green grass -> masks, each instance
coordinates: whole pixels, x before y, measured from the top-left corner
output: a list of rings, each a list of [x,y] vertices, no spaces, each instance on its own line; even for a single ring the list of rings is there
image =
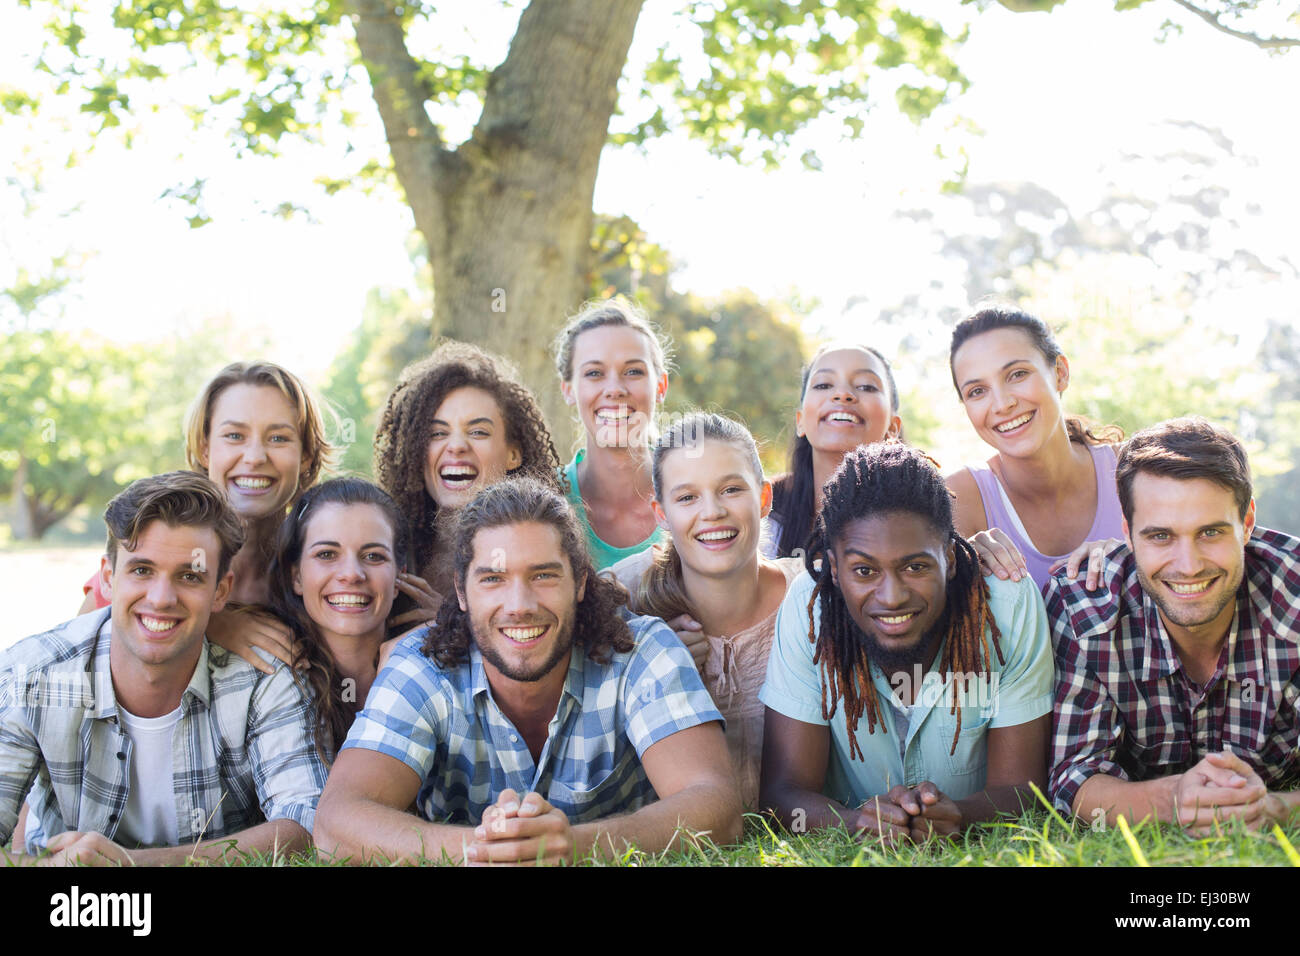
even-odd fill
[[[585,860],[582,865],[655,867],[670,866],[797,866],[963,866],[1141,866],[1120,827],[1092,828],[1075,823],[1072,827],[1057,815],[1037,809],[1016,817],[970,828],[961,840],[892,847],[856,840],[841,829],[790,835],[756,814],[747,815],[745,840],[737,846],[717,847],[705,840],[689,848],[653,854],[630,849],[617,860]],[[1151,866],[1300,866],[1300,826],[1285,831],[1272,827],[1254,833],[1234,821],[1207,838],[1193,837],[1175,825],[1146,823],[1131,827],[1132,838],[1143,860]],[[311,853],[289,857],[252,854],[230,861],[233,865],[316,866],[340,865]]]

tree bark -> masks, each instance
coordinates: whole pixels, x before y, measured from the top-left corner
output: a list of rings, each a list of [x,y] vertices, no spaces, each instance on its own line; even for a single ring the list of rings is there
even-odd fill
[[[20,454],[18,464],[12,484],[11,529],[15,540],[34,540],[33,529],[32,514],[25,488],[28,479],[29,469],[28,459]]]
[[[425,112],[416,64],[405,45],[400,21],[388,0],[353,0],[357,38],[393,152],[394,169],[413,209],[416,226],[427,242],[434,281],[434,334],[477,343],[513,360],[541,403],[562,455],[568,452],[572,432],[548,349],[556,328],[582,301],[589,261],[593,194],[599,160],[617,100],[617,88],[643,0],[534,0],[522,14],[507,57],[489,79],[481,117],[469,141],[449,150]]]

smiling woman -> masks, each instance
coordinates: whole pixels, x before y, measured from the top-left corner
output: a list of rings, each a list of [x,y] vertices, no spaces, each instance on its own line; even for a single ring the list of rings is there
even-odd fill
[[[1023,555],[1028,572],[1040,589],[1054,570],[1064,566],[1071,577],[1082,562],[1087,565],[1089,586],[1095,587],[1103,552],[1122,537],[1121,517],[1114,479],[1116,457],[1113,443],[1123,440],[1123,433],[1116,425],[1093,429],[1084,418],[1065,415],[1061,401],[1070,379],[1070,366],[1047,326],[1038,318],[1012,309],[986,308],[966,318],[954,328],[949,355],[953,382],[973,428],[996,452],[985,465],[971,466],[948,475],[947,483],[954,496],[957,531],[967,537],[996,527],[1012,539]]]
[[[666,396],[668,363],[665,345],[643,314],[620,297],[588,305],[560,331],[555,344],[556,364],[565,401],[575,408],[586,433],[584,446],[562,471],[570,489],[568,497],[582,525],[596,569],[601,570],[664,539],[650,504],[654,496],[651,477],[650,446],[656,411]]]
[[[434,618],[444,595],[450,593],[452,585],[445,542],[450,519],[481,490],[508,475],[533,477],[560,491],[559,460],[536,399],[505,361],[472,345],[448,341],[424,359],[405,368],[384,407],[374,439],[374,472],[378,484],[395,500],[414,543],[411,573],[398,574],[399,598],[393,624],[419,624]]]

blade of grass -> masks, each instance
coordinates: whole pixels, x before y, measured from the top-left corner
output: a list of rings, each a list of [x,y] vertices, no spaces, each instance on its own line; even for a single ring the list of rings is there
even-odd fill
[[[1273,824],[1272,833],[1280,845],[1287,858],[1293,866],[1300,867],[1300,854],[1288,839],[1278,824]]]
[[[1120,815],[1117,819],[1119,828],[1138,867],[1146,867],[1150,865],[1137,842],[1124,816]]]

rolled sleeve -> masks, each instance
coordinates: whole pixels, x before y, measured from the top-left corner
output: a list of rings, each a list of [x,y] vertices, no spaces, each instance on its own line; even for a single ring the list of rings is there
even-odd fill
[[[1064,813],[1072,813],[1074,800],[1080,788],[1089,777],[1101,773],[1124,780],[1128,777],[1114,759],[1122,728],[1117,709],[1102,683],[1087,665],[1085,652],[1077,638],[1065,604],[1059,592],[1057,580],[1053,578],[1046,591],[1056,662],[1055,707],[1052,740],[1052,769],[1048,784],[1049,799]]]
[[[724,720],[703,683],[688,651],[667,625],[656,619],[645,619],[649,622],[637,636],[637,652],[629,663],[623,688],[623,705],[626,716],[627,735],[639,757],[655,743],[679,731],[713,721],[723,724]]]
[[[1009,623],[1009,628],[1000,627],[1001,635],[1000,645],[1004,650],[1005,662],[1000,671],[995,711],[989,722],[990,729],[1021,725],[1051,712],[1053,707],[1054,671],[1047,617],[1043,599],[1032,580],[1026,576],[1019,582],[1004,582],[994,578],[988,581],[992,593],[1010,591],[1010,613],[1005,617],[998,615],[998,621]]]
[[[273,674],[262,679],[258,689],[251,698],[247,740],[255,784],[262,813],[266,820],[287,819],[297,823],[310,833],[313,828],[315,811],[327,776],[326,766],[315,746],[309,705],[289,668],[280,665]]]
[[[811,724],[826,726],[830,723],[823,715],[821,706],[822,694],[821,677],[813,661],[814,645],[809,639],[810,620],[807,606],[815,585],[805,571],[791,586],[779,610],[765,681],[759,693],[759,699],[764,705],[789,718]]]
[[[442,726],[445,722],[447,700],[444,691],[430,680],[428,663],[408,640],[398,643],[371,689],[364,709],[357,717],[341,750],[356,748],[378,752],[403,762],[424,781],[434,773],[439,743],[443,736]]]

